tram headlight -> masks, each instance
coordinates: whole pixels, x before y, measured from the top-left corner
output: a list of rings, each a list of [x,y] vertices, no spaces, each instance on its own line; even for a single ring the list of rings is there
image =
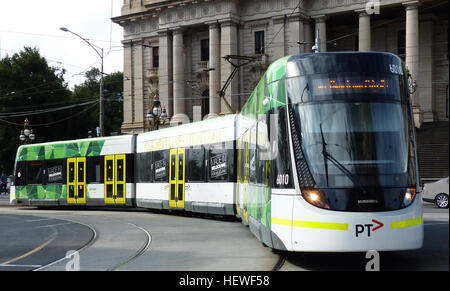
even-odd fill
[[[416,195],[416,189],[414,188],[408,188],[404,196],[403,203],[403,204],[405,207],[410,205],[413,202]]]
[[[306,201],[313,205],[321,208],[330,209],[330,205],[327,203],[327,199],[324,196],[323,192],[319,190],[315,189],[313,190],[306,190],[302,191],[304,197]]]

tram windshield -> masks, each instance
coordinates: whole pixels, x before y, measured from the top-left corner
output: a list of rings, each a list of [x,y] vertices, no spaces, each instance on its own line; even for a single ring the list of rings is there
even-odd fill
[[[400,76],[394,75],[357,76],[350,74],[338,76],[312,75],[290,78],[287,82],[291,108],[295,112],[294,116],[295,130],[299,131],[303,153],[316,183],[321,189],[332,188],[398,187],[415,186],[414,167],[409,166],[413,144],[409,131],[410,121],[406,99],[405,87]]]

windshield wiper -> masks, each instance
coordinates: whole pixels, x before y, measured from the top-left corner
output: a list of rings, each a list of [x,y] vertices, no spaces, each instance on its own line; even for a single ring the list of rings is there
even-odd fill
[[[326,149],[327,144],[325,140],[322,127],[322,122],[320,125],[320,129],[322,145],[322,154],[324,158],[324,163],[326,178],[327,186],[329,186],[328,177],[328,160],[330,161],[339,169],[357,186],[362,190],[365,195],[366,191],[359,181],[357,181],[354,175],[344,166],[329,153]]]

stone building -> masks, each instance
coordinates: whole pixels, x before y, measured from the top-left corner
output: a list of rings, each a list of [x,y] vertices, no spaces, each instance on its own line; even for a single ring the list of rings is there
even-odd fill
[[[159,96],[162,104],[173,123],[191,121],[231,112],[224,102],[217,95],[234,67],[222,57],[229,55],[255,56],[256,61],[239,69],[226,91],[225,97],[235,113],[239,111],[268,65],[275,60],[286,55],[311,51],[317,30],[320,36],[322,51],[386,51],[394,53],[403,58],[418,86],[413,96],[415,122],[418,128],[424,123],[448,121],[448,80],[449,76],[448,17],[449,4],[447,0],[423,0],[417,1],[395,0],[160,0],[124,0],[121,15],[111,19],[124,28],[124,119],[122,127],[122,133],[138,133],[152,129],[145,118],[155,96]]]

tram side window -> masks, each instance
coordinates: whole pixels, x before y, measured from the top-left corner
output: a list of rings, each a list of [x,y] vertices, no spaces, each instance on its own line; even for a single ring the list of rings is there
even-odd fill
[[[274,188],[293,188],[293,180],[291,168],[291,158],[289,149],[288,144],[288,136],[286,118],[286,108],[283,106],[274,109],[273,114],[267,114],[267,124],[273,122],[277,124],[277,126],[269,127],[269,129],[275,130],[278,132],[273,135],[277,137],[277,146],[276,153],[274,158],[271,162],[270,179],[270,186]],[[275,121],[271,121],[272,118],[275,118]]]
[[[64,160],[62,159],[58,159],[56,160],[50,160],[46,161],[46,180],[48,184],[52,184],[57,183],[61,184],[64,183],[65,177],[64,172],[65,174],[64,167]]]
[[[151,182],[152,164],[152,152],[143,152],[145,153],[140,153],[136,154],[136,182]]]
[[[33,161],[28,163],[27,172],[27,184],[41,184],[43,183],[44,169],[43,165],[43,161]]]
[[[17,162],[15,172],[15,176],[14,185],[19,186],[27,185],[26,184],[26,162]]]
[[[153,157],[154,181],[157,182],[168,182],[168,169],[169,151],[167,150],[163,150],[161,151],[157,151],[153,153]]]
[[[103,162],[103,157],[99,156],[95,156],[93,157],[88,157],[87,160],[86,170],[87,176],[87,182],[90,183],[102,183],[104,178],[103,171],[103,166],[104,160]]]
[[[258,184],[268,185],[268,170],[270,154],[269,149],[269,137],[267,134],[268,130],[265,117],[264,119],[259,121],[258,124],[257,149],[256,147],[256,166],[257,164],[256,173],[256,179]]]
[[[234,142],[226,142],[218,144],[211,145],[209,152],[208,175],[208,181],[235,181],[234,164]]]
[[[256,184],[257,180],[256,178],[257,170],[256,149],[256,140],[254,140],[254,137],[256,137],[256,134],[250,134],[251,138],[251,140],[249,144],[249,182],[253,184]],[[251,129],[251,133],[256,132],[256,125],[255,127]]]
[[[134,178],[135,180],[134,173],[135,173],[134,168],[134,155],[132,154],[127,154],[126,157],[126,168],[125,166],[126,174],[126,183],[134,183]],[[150,171],[149,169],[148,171]]]
[[[188,158],[187,162],[188,170],[187,175],[188,181],[193,182],[204,182],[205,180],[205,150],[203,146],[199,147],[191,147],[188,151]]]
[[[244,182],[246,178],[246,158],[245,151],[247,143],[244,138],[244,134],[241,138],[241,142],[239,152],[240,150],[241,156],[240,165],[241,169],[241,173],[240,180],[241,178],[241,183],[245,183]]]

